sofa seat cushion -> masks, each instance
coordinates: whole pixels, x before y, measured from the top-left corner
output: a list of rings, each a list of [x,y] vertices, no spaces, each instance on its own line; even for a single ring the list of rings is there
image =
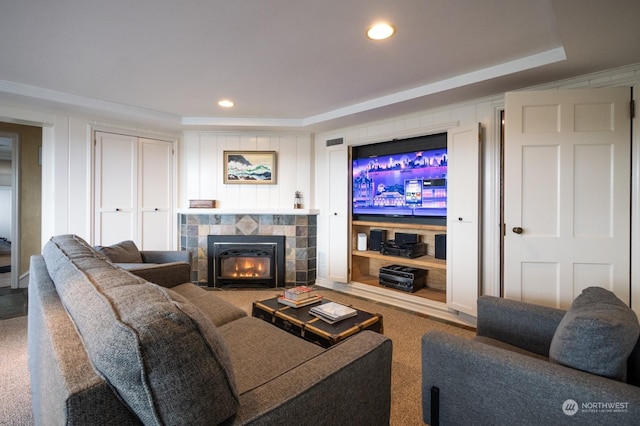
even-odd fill
[[[106,256],[112,263],[141,263],[143,262],[141,254],[139,250],[133,241],[127,240],[111,246],[96,246],[95,249]]]
[[[215,325],[182,296],[170,290],[148,282],[105,261],[86,242],[75,236],[59,236],[51,239],[44,247],[43,254],[47,268],[62,302],[77,328],[93,366],[144,424],[217,424],[236,414],[239,402],[229,354]]]
[[[324,352],[323,348],[278,328],[260,319],[247,316],[219,327],[220,332],[227,345],[234,369],[239,394],[242,394],[272,380],[312,358]]]
[[[240,308],[216,296],[212,292],[197,286],[191,283],[185,283],[171,288],[172,290],[184,297],[202,311],[217,327],[227,323],[238,319],[247,316],[246,312]]]
[[[594,374],[619,380],[623,380],[626,372],[627,360],[637,342],[640,331],[640,326],[634,312],[611,292],[603,288],[597,287],[589,287],[584,290],[574,301],[560,323],[553,337],[550,348],[550,361]]]

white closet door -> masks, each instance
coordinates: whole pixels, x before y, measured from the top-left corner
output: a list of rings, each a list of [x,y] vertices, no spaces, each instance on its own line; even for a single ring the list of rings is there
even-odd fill
[[[328,253],[328,275],[330,279],[337,282],[346,283],[349,281],[349,255],[350,251],[348,223],[348,153],[346,147],[339,147],[330,149],[328,154],[329,160],[330,191],[329,206],[330,217],[329,218],[329,235],[330,245]]]
[[[477,302],[480,284],[480,263],[479,258],[480,234],[480,151],[479,128],[475,126],[450,130],[447,138],[448,160],[447,193],[448,200],[447,213],[447,289],[446,294],[448,307],[473,316],[477,316]]]
[[[95,147],[95,211],[94,244],[99,245],[110,245],[126,240],[136,240],[137,234],[137,162],[138,142],[136,137],[96,132]]]
[[[139,241],[142,250],[168,250],[172,245],[171,237],[172,221],[171,223],[173,192],[173,148],[170,142],[140,138],[139,143],[139,224]]]

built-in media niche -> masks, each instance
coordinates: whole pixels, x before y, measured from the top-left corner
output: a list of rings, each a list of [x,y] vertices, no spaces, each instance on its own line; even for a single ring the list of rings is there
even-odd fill
[[[379,220],[383,218],[394,218],[394,222],[412,222],[445,225],[446,221],[447,207],[447,133],[437,134],[352,147],[352,212],[354,220]]]
[[[441,256],[435,256],[439,248],[436,240],[446,238],[446,225],[448,190],[448,166],[447,133],[436,134],[352,147],[351,156],[352,188],[352,246],[357,249],[352,250],[352,281],[401,292],[443,303],[446,303],[446,260]]]

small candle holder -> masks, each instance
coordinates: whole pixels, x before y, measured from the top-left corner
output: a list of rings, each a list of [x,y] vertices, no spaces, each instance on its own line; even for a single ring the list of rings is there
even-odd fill
[[[300,209],[303,207],[302,202],[302,196],[300,191],[296,191],[295,193],[294,202],[294,209]]]

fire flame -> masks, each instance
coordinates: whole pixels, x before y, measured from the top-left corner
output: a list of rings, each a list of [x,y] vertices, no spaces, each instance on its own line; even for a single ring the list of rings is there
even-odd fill
[[[231,277],[236,278],[258,278],[264,276],[264,270],[262,262],[255,262],[250,259],[246,259],[243,261],[236,261],[234,271],[231,275]]]

